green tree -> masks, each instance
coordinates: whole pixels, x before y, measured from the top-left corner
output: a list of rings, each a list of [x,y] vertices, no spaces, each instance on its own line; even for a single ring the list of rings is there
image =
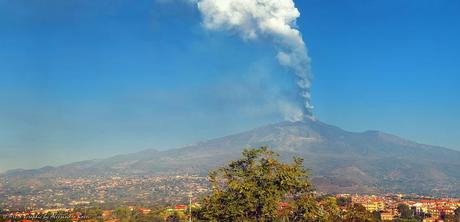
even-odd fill
[[[181,218],[183,218],[183,215],[179,215],[181,214],[178,212],[173,212],[172,214],[167,217],[166,221],[171,222],[177,222],[181,221]]]
[[[85,216],[90,219],[95,220],[99,222],[103,221],[102,215],[103,211],[101,209],[97,208],[93,208],[86,210],[84,216]]]
[[[460,207],[458,208],[454,211],[454,221],[456,222],[460,222]]]
[[[301,195],[299,196],[294,198],[291,204],[293,207],[291,210],[291,214],[289,218],[292,221],[322,221],[325,219],[326,215],[324,215],[317,203],[315,199],[309,195]]]
[[[347,222],[371,222],[376,221],[373,217],[372,213],[366,210],[366,208],[360,204],[355,203],[347,206],[342,221]]]
[[[352,202],[350,197],[341,197],[337,198],[337,204],[341,207],[345,207],[351,204]]]
[[[165,220],[156,212],[151,212],[147,214],[141,214],[143,213],[137,214],[134,217],[134,221],[137,222],[161,222]]]
[[[373,211],[372,214],[373,220],[376,221],[381,221],[381,212],[377,211]]]
[[[397,207],[398,211],[400,214],[400,218],[403,219],[412,219],[414,216],[414,212],[410,209],[408,205],[404,204],[399,204]]]
[[[337,202],[336,198],[331,196],[327,196],[320,199],[319,201],[321,216],[320,221],[331,222],[341,221],[342,216],[342,212]]]
[[[212,187],[212,193],[204,199],[203,204],[202,213],[203,217],[211,221],[274,221],[278,216],[280,210],[279,203],[284,200],[288,199],[293,200],[290,204],[293,212],[292,217],[297,221],[310,221],[319,217],[319,208],[314,198],[310,181],[308,179],[308,172],[303,169],[303,160],[296,157],[293,158],[293,163],[289,164],[281,163],[276,159],[278,155],[264,147],[256,149],[248,149],[243,152],[243,158],[232,162],[229,165],[210,172],[209,176]]]
[[[122,207],[124,208],[117,208],[114,212],[114,216],[115,214],[116,218],[120,219],[120,222],[129,222],[133,221],[133,212],[128,208]]]

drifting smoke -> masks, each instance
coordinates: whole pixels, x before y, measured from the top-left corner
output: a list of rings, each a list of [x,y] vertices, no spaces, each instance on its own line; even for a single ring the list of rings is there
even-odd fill
[[[280,64],[290,69],[297,77],[297,84],[300,90],[300,95],[304,101],[303,108],[297,111],[293,112],[291,106],[289,109],[290,116],[288,118],[295,121],[301,120],[305,117],[312,117],[311,92],[311,85],[312,77],[310,65],[310,61],[305,44],[299,31],[295,27],[295,23],[300,14],[292,0],[197,0],[196,3],[200,12],[202,13],[204,26],[211,30],[223,30],[235,32],[241,36],[244,40],[252,40],[260,37],[268,39],[273,43],[278,51],[277,55],[277,59]]]

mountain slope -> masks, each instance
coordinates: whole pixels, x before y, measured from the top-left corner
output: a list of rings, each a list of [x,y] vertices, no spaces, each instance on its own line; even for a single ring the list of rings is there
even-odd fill
[[[17,178],[39,177],[43,178],[61,176],[110,175],[199,173],[204,174],[209,170],[223,164],[227,161],[238,158],[244,148],[266,145],[280,153],[283,160],[288,160],[295,155],[305,158],[305,166],[312,171],[313,180],[321,191],[332,192],[394,192],[460,195],[460,152],[444,148],[420,144],[399,138],[395,136],[377,131],[368,131],[360,133],[348,132],[337,127],[313,120],[307,120],[302,122],[284,122],[268,125],[245,132],[203,142],[178,149],[163,151],[148,150],[137,153],[116,156],[108,159],[93,160],[74,163],[54,168],[50,167],[29,171],[12,172],[5,174],[10,177]]]

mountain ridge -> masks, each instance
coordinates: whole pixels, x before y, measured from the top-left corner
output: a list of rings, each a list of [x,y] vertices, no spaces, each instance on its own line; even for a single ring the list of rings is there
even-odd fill
[[[293,156],[299,156],[305,159],[305,167],[311,169],[312,179],[320,191],[329,192],[349,192],[364,193],[387,192],[399,192],[428,194],[433,192],[460,195],[460,152],[446,148],[421,144],[390,134],[374,130],[370,130],[362,132],[349,132],[335,126],[324,123],[318,120],[308,119],[300,122],[281,122],[258,127],[251,130],[205,141],[175,149],[160,151],[150,149],[128,154],[118,155],[108,158],[83,161],[52,167],[6,173],[2,175],[17,178],[39,177],[43,178],[63,176],[83,176],[96,175],[100,176],[121,175],[156,175],[189,173],[200,174],[206,174],[208,170],[222,165],[230,160],[239,158],[242,150],[249,147],[267,146],[279,153],[282,160],[287,162]]]

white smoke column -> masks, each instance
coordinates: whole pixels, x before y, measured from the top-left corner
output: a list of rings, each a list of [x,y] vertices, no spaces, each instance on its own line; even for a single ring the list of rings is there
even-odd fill
[[[240,35],[243,39],[248,40],[256,39],[260,37],[268,39],[273,42],[278,51],[277,58],[280,64],[290,69],[297,77],[297,84],[300,89],[300,96],[304,99],[303,110],[303,117],[312,117],[311,92],[311,85],[312,77],[310,65],[310,61],[305,44],[299,31],[295,27],[295,23],[300,14],[292,0],[197,0],[196,3],[203,16],[203,22],[205,27],[211,30],[225,30],[235,32]]]

